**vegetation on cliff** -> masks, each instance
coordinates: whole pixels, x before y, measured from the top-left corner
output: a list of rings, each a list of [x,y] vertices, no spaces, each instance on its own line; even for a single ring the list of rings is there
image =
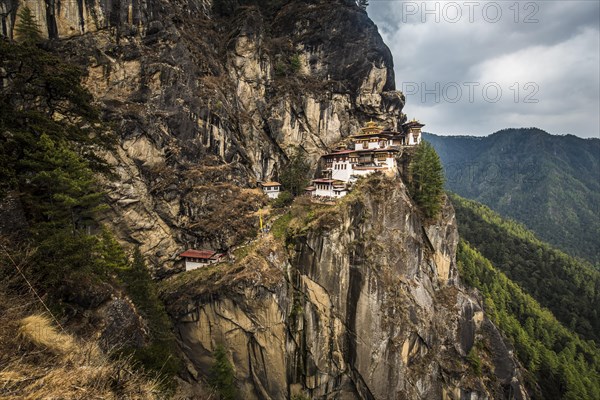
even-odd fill
[[[307,159],[304,150],[298,146],[293,148],[286,165],[280,173],[280,180],[285,190],[291,192],[292,195],[297,196],[304,193],[305,188],[309,183],[310,164]]]
[[[94,173],[107,171],[106,165],[98,156],[99,150],[109,148],[112,138],[100,128],[98,111],[91,105],[91,96],[80,84],[81,72],[74,66],[64,63],[56,56],[29,42],[22,44],[1,40],[0,45],[0,58],[7,83],[0,90],[0,155],[4,172],[0,184],[3,194],[15,193],[24,211],[29,233],[29,244],[36,249],[31,259],[32,277],[47,288],[56,288],[66,281],[68,275],[89,272],[102,274],[107,266],[105,256],[96,253],[103,239],[90,233],[98,227],[94,217],[103,207],[103,195],[98,186]]]
[[[452,195],[452,199],[459,223],[459,232],[461,237],[477,249],[510,279],[519,285],[543,306],[551,310],[559,321],[585,338],[600,342],[600,273],[589,264],[572,258],[537,239],[531,232],[515,222],[503,220],[500,216],[483,205]]]
[[[517,356],[532,375],[529,384],[534,398],[559,399],[600,399],[600,351],[594,342],[582,340],[562,324],[549,312],[498,269],[488,260],[466,242],[461,240],[457,254],[459,271],[466,284],[479,290],[483,294],[486,313],[508,338],[514,347]]]
[[[33,44],[39,43],[43,41],[43,37],[41,33],[38,25],[34,15],[30,8],[26,5],[20,9],[18,14],[20,23],[15,27],[16,34],[20,41],[24,43],[28,43]]]
[[[410,181],[409,188],[411,196],[415,202],[419,205],[427,218],[435,218],[441,209],[444,192],[444,172],[439,157],[432,145],[424,140],[417,148],[410,162],[409,167]]]
[[[229,361],[225,347],[222,344],[217,345],[213,355],[215,359],[215,362],[211,368],[210,383],[217,392],[221,400],[233,400],[237,398],[237,392],[234,379],[235,377],[233,367]]]
[[[112,235],[97,222],[105,208],[104,197],[97,180],[97,173],[110,177],[111,171],[100,155],[111,149],[114,139],[109,129],[102,124],[99,113],[92,103],[92,97],[81,84],[82,70],[62,61],[60,57],[46,50],[38,43],[34,21],[29,18],[21,24],[22,44],[0,39],[0,69],[4,82],[0,88],[0,156],[2,172],[0,180],[0,201],[4,203],[10,197],[17,206],[8,213],[19,211],[21,225],[3,232],[0,277],[0,284],[7,288],[7,295],[18,297],[34,289],[39,303],[44,299],[44,311],[63,323],[62,328],[88,335],[96,330],[98,321],[87,321],[91,311],[98,310],[114,298],[129,295],[146,319],[149,336],[134,344],[137,366],[172,376],[178,369],[171,359],[175,357],[169,319],[153,291],[153,283],[140,258],[136,257],[132,265]],[[112,334],[121,337],[123,326],[113,332],[103,332],[101,339],[104,346],[120,349],[130,343],[113,343]],[[41,364],[49,360],[40,357]],[[125,298],[120,304],[128,304]]]
[[[148,333],[148,341],[145,345],[136,347],[125,347],[119,352],[127,355],[131,355],[133,360],[137,362],[148,371],[160,375],[163,380],[164,386],[170,389],[175,389],[175,383],[173,379],[179,372],[181,368],[181,361],[178,356],[178,350],[172,324],[162,302],[158,296],[157,285],[153,282],[140,250],[135,249],[131,263],[125,263],[126,267],[117,269],[118,275],[128,294],[147,323]]]

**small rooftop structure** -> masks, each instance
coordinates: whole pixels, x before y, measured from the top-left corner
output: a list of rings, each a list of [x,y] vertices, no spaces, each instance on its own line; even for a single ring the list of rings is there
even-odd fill
[[[379,125],[375,122],[371,120],[372,121],[367,122],[364,127],[360,128],[363,133],[363,134],[374,133],[378,133],[382,131],[383,127]]]
[[[274,199],[278,198],[278,197],[282,190],[282,186],[281,184],[277,182],[272,181],[270,182],[261,182],[260,185],[263,191],[269,198]]]
[[[201,250],[189,249],[178,255],[185,260],[186,271],[189,271],[197,269],[201,267],[213,264],[220,260],[224,255],[211,250]]]
[[[422,134],[421,130],[425,125],[421,123],[415,119],[414,119],[402,125],[405,134],[408,140],[406,144],[411,145],[416,145],[420,144],[421,140],[421,134]]]
[[[419,122],[419,121],[413,118],[412,120],[404,124],[404,126],[410,127],[414,127],[421,128],[425,126],[426,125]]]

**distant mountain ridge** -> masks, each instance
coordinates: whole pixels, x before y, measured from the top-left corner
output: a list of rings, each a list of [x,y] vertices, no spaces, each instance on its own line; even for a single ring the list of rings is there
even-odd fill
[[[600,139],[583,139],[572,135],[556,136],[536,128],[502,130],[486,137],[458,136],[442,136],[426,133],[423,137],[434,146],[444,164],[447,189],[462,196],[482,203],[503,215],[520,221],[546,241],[562,249],[572,255],[584,258],[598,265],[600,261],[600,159]]]

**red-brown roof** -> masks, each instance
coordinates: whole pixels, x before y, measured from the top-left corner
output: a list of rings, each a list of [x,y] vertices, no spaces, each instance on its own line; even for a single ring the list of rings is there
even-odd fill
[[[325,154],[324,157],[333,157],[333,156],[349,154],[350,153],[355,152],[355,150],[341,150],[343,151],[339,151],[331,153]]]
[[[190,258],[211,259],[218,258],[223,255],[214,251],[210,250],[199,250],[189,249],[179,255],[181,257]]]
[[[330,179],[314,179],[313,182],[320,183],[331,183],[335,181],[336,180]]]
[[[352,169],[359,170],[383,170],[388,169],[388,167],[372,166],[356,166]]]

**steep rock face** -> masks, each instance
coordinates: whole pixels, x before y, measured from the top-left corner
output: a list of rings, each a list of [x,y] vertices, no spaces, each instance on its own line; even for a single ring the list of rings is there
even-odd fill
[[[186,246],[209,247],[225,250],[245,237],[228,231],[199,229],[206,221],[218,223],[200,209],[223,190],[226,206],[231,191],[255,186],[257,180],[277,179],[292,146],[301,146],[314,164],[322,153],[346,136],[355,132],[365,120],[374,119],[394,128],[406,119],[402,112],[405,97],[394,89],[393,61],[374,24],[351,0],[285,2],[264,2],[256,1],[160,0],[111,2],[96,0],[73,2],[30,0],[0,0],[3,34],[13,36],[19,8],[26,4],[33,10],[43,31],[48,37],[64,39],[51,43],[55,49],[87,70],[86,84],[120,137],[120,149],[108,157],[117,169],[119,180],[106,183],[113,212],[108,218],[122,239],[139,245],[155,267],[169,270],[178,251]],[[241,213],[230,207],[232,215],[246,225],[257,224],[254,212],[262,204],[259,198],[249,197],[248,209]],[[215,193],[199,198],[207,186]],[[211,187],[215,181],[225,183],[218,188]]]
[[[289,269],[286,252],[282,246],[268,236],[249,245],[249,254],[237,261],[178,275],[164,282],[162,296],[175,322],[182,350],[186,357],[186,379],[190,384],[190,393],[194,393],[194,385],[201,385],[208,375],[214,362],[212,355],[218,345],[223,345],[227,350],[235,367],[236,384],[241,398],[252,399],[283,399],[288,397],[288,381],[286,377],[286,354],[288,331],[286,315],[291,306],[284,272]]]
[[[491,322],[484,317],[480,302],[459,286],[456,275],[455,253],[458,237],[452,207],[447,203],[439,220],[425,224],[400,181],[374,176],[338,205],[328,209],[289,238],[287,249],[269,237],[257,240],[258,251],[241,265],[224,267],[207,279],[206,271],[182,280],[187,284],[170,284],[164,294],[180,333],[183,348],[188,358],[192,379],[206,373],[211,363],[211,353],[219,342],[229,350],[244,399],[278,399],[301,393],[312,398],[367,399],[439,398],[454,399],[505,398],[510,392],[517,398],[528,398],[521,385],[517,365]],[[479,377],[466,359],[474,350],[481,361],[485,378]]]
[[[302,365],[290,359],[291,375],[315,397],[327,397],[333,392],[342,397],[370,399],[429,398],[502,398],[510,389],[512,376],[496,376],[491,372],[489,381],[478,378],[461,362],[477,342],[485,343],[482,325],[484,319],[481,306],[456,283],[455,253],[458,236],[452,207],[447,204],[441,217],[433,223],[424,224],[401,182],[373,178],[363,187],[360,195],[350,201],[330,220],[296,239],[294,286],[305,294],[304,311],[291,333],[293,346],[304,358]],[[512,360],[512,374],[516,366]]]

